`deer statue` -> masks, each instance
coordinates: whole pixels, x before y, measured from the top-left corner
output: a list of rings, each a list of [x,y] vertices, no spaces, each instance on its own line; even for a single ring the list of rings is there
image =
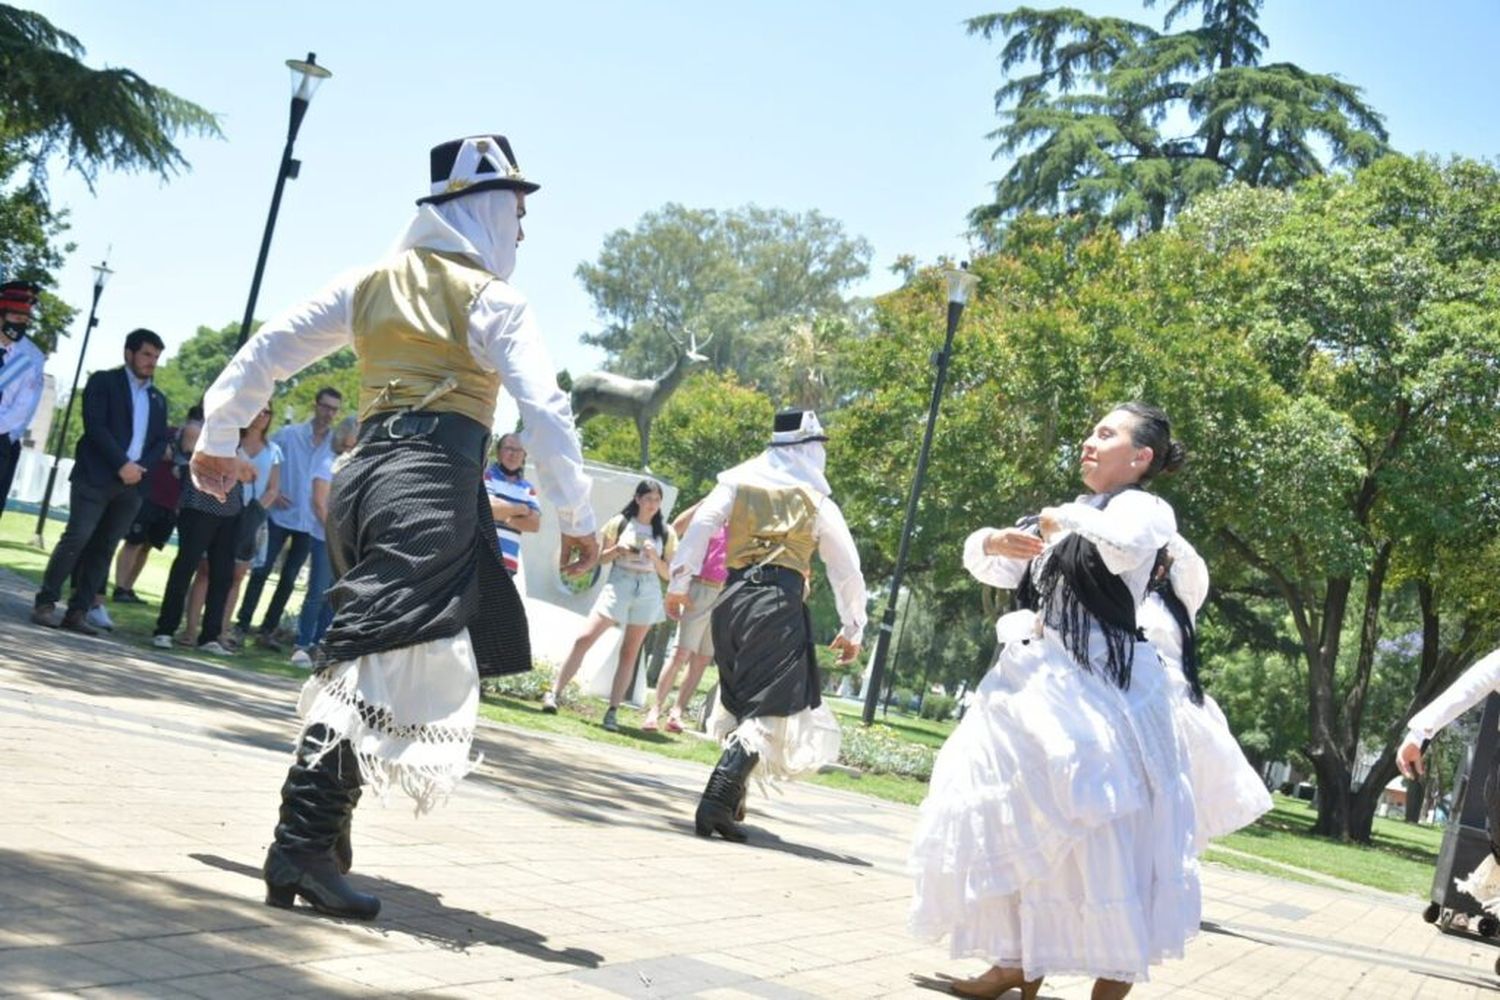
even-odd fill
[[[712,340],[712,334],[700,346],[691,332],[688,345],[684,346],[677,337],[669,335],[678,349],[676,357],[666,372],[653,379],[634,379],[603,371],[585,372],[572,385],[571,402],[575,423],[580,425],[594,416],[603,414],[630,418],[635,422],[640,442],[642,470],[649,471],[650,424],[668,397],[676,388],[692,365],[706,361],[707,357],[699,351]]]

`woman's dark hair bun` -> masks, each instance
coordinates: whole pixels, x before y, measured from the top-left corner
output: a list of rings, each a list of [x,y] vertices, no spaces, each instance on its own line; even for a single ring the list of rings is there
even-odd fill
[[[1165,459],[1161,471],[1167,474],[1175,473],[1186,463],[1188,456],[1187,447],[1181,442],[1173,439],[1167,446]]]

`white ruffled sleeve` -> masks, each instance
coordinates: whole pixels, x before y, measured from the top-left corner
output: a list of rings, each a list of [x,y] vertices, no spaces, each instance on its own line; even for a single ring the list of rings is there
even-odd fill
[[[825,565],[841,622],[841,635],[856,645],[862,644],[864,629],[867,623],[867,592],[862,576],[858,552],[846,521],[838,505],[831,499],[825,498],[818,508],[815,529],[817,534],[819,554]]]
[[[1408,724],[1407,742],[1420,743],[1433,737],[1452,721],[1486,698],[1490,693],[1500,690],[1500,649],[1496,649],[1470,667],[1451,685],[1413,717]]]
[[[1210,582],[1206,564],[1194,547],[1180,535],[1174,534],[1167,546],[1171,562],[1169,577],[1173,589],[1191,615],[1196,616],[1206,599]]]
[[[314,296],[268,321],[240,347],[203,396],[204,425],[197,448],[210,456],[234,456],[238,447],[240,427],[248,426],[260,409],[268,404],[276,384],[331,353],[352,343],[351,321],[353,292],[367,270],[357,268],[338,277]]]
[[[966,540],[963,552],[963,566],[979,582],[998,588],[1010,590],[1018,587],[1029,560],[987,554],[984,550],[985,539],[995,528],[982,528],[973,532]]]
[[[1175,514],[1169,504],[1152,494],[1141,490],[1128,490],[1116,496],[1103,511],[1076,501],[1056,507],[1061,527],[1083,536],[1096,545],[1109,571],[1119,576],[1153,561],[1158,551],[1171,540],[1176,532]]]

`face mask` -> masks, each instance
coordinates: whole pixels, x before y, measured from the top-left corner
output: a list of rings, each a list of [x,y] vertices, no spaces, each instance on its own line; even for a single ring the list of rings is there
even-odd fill
[[[0,323],[0,331],[9,339],[13,341],[18,341],[27,335],[28,329],[28,325],[23,323],[18,323],[8,319]]]

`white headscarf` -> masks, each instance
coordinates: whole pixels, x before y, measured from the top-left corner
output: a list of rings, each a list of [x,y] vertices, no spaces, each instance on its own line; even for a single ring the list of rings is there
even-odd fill
[[[452,199],[441,203],[421,205],[405,231],[391,250],[392,254],[419,247],[465,254],[474,258],[499,278],[507,281],[514,271],[520,224],[517,214],[516,192],[506,189],[494,189]]]
[[[832,493],[825,476],[826,452],[822,442],[814,441],[803,444],[770,447],[754,458],[719,474],[717,482],[730,486],[745,484],[766,487],[781,488],[793,486],[805,486],[825,497]]]

